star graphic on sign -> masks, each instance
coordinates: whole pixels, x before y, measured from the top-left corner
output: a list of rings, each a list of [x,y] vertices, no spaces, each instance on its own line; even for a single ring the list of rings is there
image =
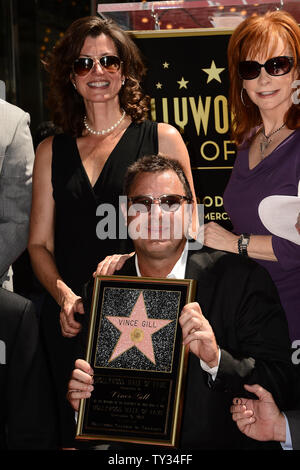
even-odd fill
[[[157,90],[158,89],[161,89],[162,87],[162,85],[159,81],[156,85]]]
[[[221,82],[220,76],[219,76],[221,72],[225,70],[225,68],[217,68],[214,61],[213,60],[209,69],[201,69],[208,74],[207,83],[214,79],[220,82]]]
[[[163,63],[163,68],[167,69],[167,67],[168,69],[170,64],[166,62]]]
[[[110,362],[134,346],[153,363],[155,364],[155,360],[152,339],[152,335],[168,324],[173,321],[153,318],[148,318],[144,300],[143,293],[141,292],[135,304],[129,317],[125,316],[120,317],[114,316],[105,316],[121,333],[120,337],[108,362]]]
[[[180,85],[179,89],[183,88],[187,88],[187,83],[189,83],[189,81],[186,81],[184,78],[183,76],[182,79],[179,81],[176,82]]]

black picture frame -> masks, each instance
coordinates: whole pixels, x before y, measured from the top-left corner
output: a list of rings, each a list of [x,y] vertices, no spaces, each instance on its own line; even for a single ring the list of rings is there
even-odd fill
[[[167,446],[173,448],[178,446],[180,435],[180,426],[184,395],[184,387],[188,356],[188,352],[182,343],[182,334],[178,319],[183,306],[194,300],[196,281],[187,279],[166,279],[120,276],[97,276],[94,282],[86,356],[94,371],[94,390],[90,399],[81,400],[78,417],[76,439]]]

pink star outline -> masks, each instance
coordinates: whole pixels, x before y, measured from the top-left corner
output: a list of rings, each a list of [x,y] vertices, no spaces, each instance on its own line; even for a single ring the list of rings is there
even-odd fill
[[[121,335],[111,356],[108,362],[110,362],[134,346],[153,363],[156,364],[154,354],[152,339],[152,335],[174,320],[167,320],[152,318],[148,318],[144,300],[143,293],[141,292],[133,308],[130,317],[105,316],[121,333]],[[134,341],[135,332],[138,340]]]

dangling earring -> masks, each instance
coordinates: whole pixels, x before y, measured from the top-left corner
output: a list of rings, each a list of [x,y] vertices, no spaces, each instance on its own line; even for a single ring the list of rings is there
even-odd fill
[[[122,85],[123,87],[125,83],[125,79],[123,79],[122,81]]]
[[[73,86],[74,86],[75,90],[77,90],[76,83],[74,82],[72,82]]]
[[[242,104],[246,107],[247,107],[247,106],[244,101],[243,98],[243,94],[244,88],[241,89],[241,94],[240,95]]]

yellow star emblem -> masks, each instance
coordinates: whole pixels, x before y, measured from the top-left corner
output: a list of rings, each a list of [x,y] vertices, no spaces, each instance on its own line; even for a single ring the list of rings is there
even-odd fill
[[[184,80],[184,77],[181,77],[183,78],[179,81],[176,82],[180,85],[179,88],[179,89],[184,88],[188,89],[187,88],[187,83],[189,83],[189,81]]]
[[[217,68],[214,61],[213,60],[209,69],[201,69],[208,74],[207,83],[214,79],[220,82],[221,84],[220,73],[226,69],[224,68]]]
[[[156,85],[157,90],[158,89],[161,89],[162,87],[162,85],[159,81]]]
[[[168,69],[170,64],[166,62],[163,63],[163,68],[167,69],[167,67]]]

